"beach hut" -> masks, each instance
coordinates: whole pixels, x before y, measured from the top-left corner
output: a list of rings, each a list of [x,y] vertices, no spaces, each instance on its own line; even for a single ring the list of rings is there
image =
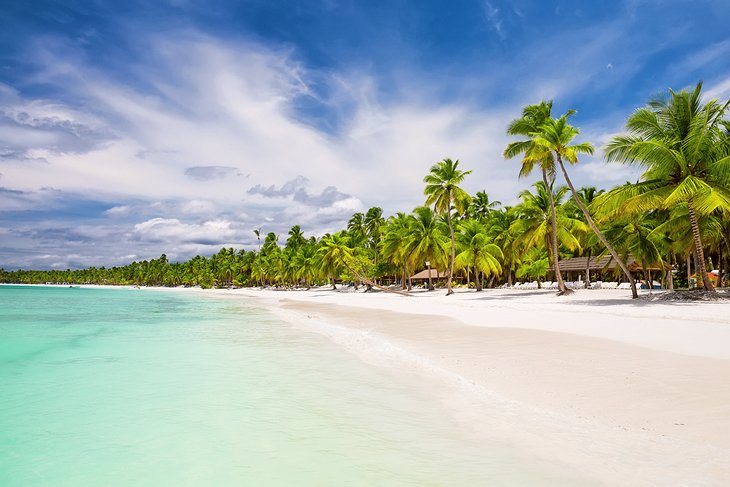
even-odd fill
[[[411,280],[427,280],[430,274],[431,279],[438,279],[442,278],[445,279],[448,277],[448,273],[439,271],[435,269],[426,269],[412,276],[411,275]]]
[[[607,274],[621,274],[620,266],[612,256],[605,256],[603,257],[576,257],[559,261],[558,264],[560,271],[566,275],[568,281],[572,281],[577,276],[583,276],[587,272],[586,280],[590,283],[590,274],[602,275]],[[633,256],[629,255],[626,264],[632,274],[638,273],[641,275],[646,270],[648,273],[660,271],[663,278],[665,273],[671,272],[672,266],[666,263],[656,263],[642,266]]]

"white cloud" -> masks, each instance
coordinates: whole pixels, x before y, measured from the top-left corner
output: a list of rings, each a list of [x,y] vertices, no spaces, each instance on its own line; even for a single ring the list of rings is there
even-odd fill
[[[121,216],[125,216],[130,214],[131,208],[129,205],[121,205],[110,208],[104,212],[107,216],[116,217]]]
[[[199,224],[184,223],[174,218],[154,218],[134,225],[134,236],[143,240],[158,242],[177,242],[207,244],[224,244],[235,235],[235,231],[231,228],[231,222],[224,220],[215,220],[205,221]]]
[[[8,164],[3,177],[11,187],[31,191],[47,186],[103,198],[111,194],[142,200],[192,201],[181,209],[183,213],[210,213],[214,206],[219,209],[271,204],[244,190],[259,184],[264,187],[302,175],[309,180],[309,195],[317,195],[333,187],[345,196],[383,206],[390,211],[407,209],[421,203],[422,179],[431,164],[445,157],[457,158],[476,171],[470,184],[479,189],[489,188],[494,180],[515,176],[500,163],[504,126],[512,114],[496,111],[479,112],[465,105],[438,106],[415,95],[398,103],[383,104],[378,99],[374,78],[334,75],[328,80],[336,89],[332,99],[348,100],[354,109],[336,133],[327,133],[299,120],[293,107],[298,97],[308,96],[307,73],[288,53],[265,49],[254,44],[226,45],[207,37],[187,36],[174,41],[150,43],[155,67],[136,74],[157,89],[154,96],[105,77],[88,67],[67,65],[61,70],[49,69],[49,81],[74,87],[74,95],[96,111],[86,116],[60,103],[15,99],[16,112],[37,105],[49,116],[91,125],[95,131],[112,134],[104,143],[79,154],[56,150],[46,139],[24,141],[26,151],[49,162],[41,171],[26,162]],[[501,186],[493,189],[504,199]]]
[[[704,98],[708,100],[711,99],[717,99],[721,101],[725,101],[730,99],[730,76],[728,78],[721,80],[710,86],[706,86],[703,92]]]

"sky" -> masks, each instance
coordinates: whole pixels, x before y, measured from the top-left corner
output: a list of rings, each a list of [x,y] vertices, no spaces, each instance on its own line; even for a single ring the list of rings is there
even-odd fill
[[[556,115],[575,108],[572,124],[582,130],[578,140],[594,143],[597,152],[570,169],[576,184],[608,188],[638,178],[637,169],[603,162],[601,147],[623,128],[627,116],[651,98],[703,82],[706,98],[730,98],[730,1],[622,0],[609,1],[549,0],[235,0],[84,1],[0,0],[0,268],[58,269],[121,265],[166,254],[171,262],[216,253],[221,247],[256,248],[255,228],[278,233],[282,243],[290,227],[298,223],[307,236],[340,230],[354,212],[380,206],[386,216],[424,204],[422,180],[433,164],[445,158],[458,159],[462,169],[471,171],[462,184],[470,192],[485,190],[492,199],[511,205],[539,176],[518,179],[519,161],[503,159],[502,150],[511,139],[504,131],[525,105],[552,99]]]

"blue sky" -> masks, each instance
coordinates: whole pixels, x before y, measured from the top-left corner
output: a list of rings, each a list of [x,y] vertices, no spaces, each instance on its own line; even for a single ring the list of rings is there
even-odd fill
[[[298,223],[309,236],[340,229],[352,213],[376,205],[390,213],[409,210],[423,202],[422,179],[431,164],[446,157],[460,159],[463,167],[474,171],[464,182],[468,191],[486,190],[492,198],[514,204],[518,192],[534,180],[517,178],[517,162],[502,160],[506,126],[526,104],[554,98],[556,112],[577,109],[573,123],[582,129],[581,138],[599,147],[622,129],[626,116],[653,96],[703,81],[706,96],[727,99],[730,95],[730,3],[723,1],[633,0],[596,2],[574,1],[313,1],[38,1],[3,1],[0,23],[0,268],[59,268],[121,264],[166,254],[173,260],[215,252],[222,246],[254,248],[254,227],[283,234]],[[603,163],[599,151],[571,170],[577,183],[607,188],[638,176],[633,169]]]

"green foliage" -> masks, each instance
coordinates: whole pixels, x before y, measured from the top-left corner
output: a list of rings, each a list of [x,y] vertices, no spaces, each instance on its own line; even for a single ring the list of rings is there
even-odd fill
[[[263,285],[293,287],[350,282],[377,285],[377,280],[400,280],[406,288],[409,276],[425,268],[426,261],[440,272],[449,268],[479,288],[481,278],[492,277],[509,282],[515,274],[520,278],[543,279],[548,271],[548,263],[558,256],[603,255],[605,246],[615,247],[622,259],[632,255],[640,265],[683,262],[697,254],[701,270],[705,264],[704,252],[711,253],[714,263],[730,254],[730,123],[727,119],[728,102],[701,101],[701,82],[692,90],[668,93],[637,110],[627,119],[627,133],[616,137],[607,145],[605,155],[609,161],[637,165],[645,169],[639,181],[621,185],[606,192],[590,187],[574,191],[563,162],[576,163],[580,155],[594,152],[591,143],[573,143],[579,131],[568,123],[572,110],[554,119],[550,101],[524,107],[521,117],[510,123],[507,133],[522,138],[505,146],[505,158],[521,157],[520,178],[539,168],[542,180],[520,194],[519,205],[501,207],[482,190],[471,196],[459,186],[471,171],[460,171],[458,160],[445,159],[431,166],[424,180],[425,206],[385,218],[379,206],[352,215],[344,230],[319,237],[306,237],[300,225],[292,225],[283,244],[276,233],[256,231],[256,250],[225,248],[210,256],[198,256],[183,262],[170,262],[167,255],[122,266],[66,270],[0,270],[0,283],[45,283],[218,287]],[[576,196],[568,201],[568,188],[554,184],[558,167]],[[676,275],[686,276],[685,268]]]

